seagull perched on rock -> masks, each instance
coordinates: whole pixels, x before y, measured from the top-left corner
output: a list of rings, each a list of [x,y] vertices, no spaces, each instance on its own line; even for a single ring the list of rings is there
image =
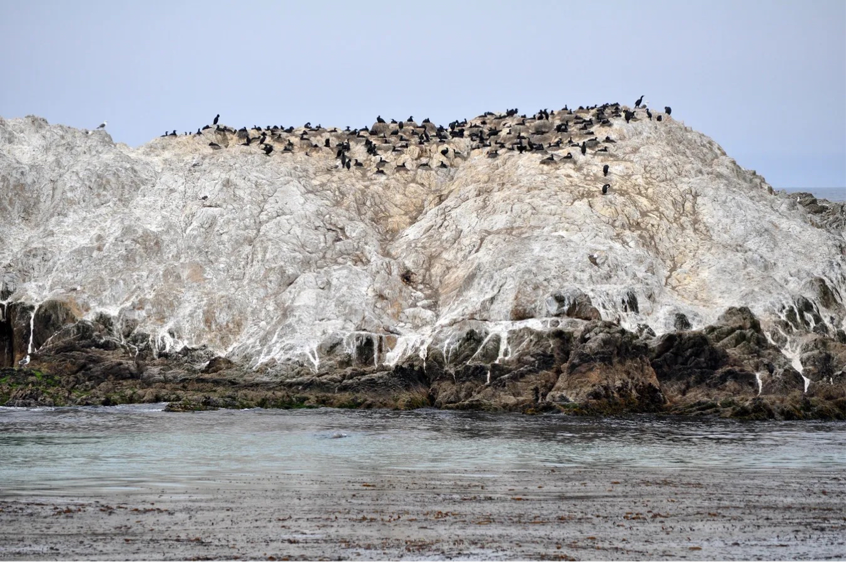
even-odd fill
[[[20,360],[18,364],[22,366],[25,366],[29,364],[30,360],[30,356],[28,355],[27,355],[22,359]]]

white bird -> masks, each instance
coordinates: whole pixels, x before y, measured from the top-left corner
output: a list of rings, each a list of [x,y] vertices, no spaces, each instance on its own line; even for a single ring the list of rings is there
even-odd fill
[[[24,366],[26,366],[30,361],[30,356],[28,355],[27,354],[24,358],[19,361],[19,365]]]
[[[107,123],[107,121],[102,122],[97,128],[98,130],[100,129],[104,129],[106,127]]]

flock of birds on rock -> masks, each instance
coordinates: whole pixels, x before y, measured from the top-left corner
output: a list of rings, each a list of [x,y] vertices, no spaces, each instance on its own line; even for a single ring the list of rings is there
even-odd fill
[[[333,154],[339,168],[381,175],[451,168],[460,160],[468,157],[456,148],[456,139],[464,139],[462,148],[469,147],[470,152],[483,151],[488,158],[496,158],[507,152],[541,155],[540,164],[554,166],[573,162],[576,150],[583,156],[607,154],[616,141],[600,130],[612,126],[612,120],[623,119],[628,123],[642,119],[661,121],[671,114],[671,107],[664,107],[664,114],[654,115],[640,96],[631,111],[616,102],[573,109],[566,107],[558,111],[540,110],[532,116],[520,115],[517,109],[510,109],[503,113],[488,112],[471,120],[454,121],[446,127],[434,125],[428,118],[418,124],[411,115],[405,121],[385,120],[379,115],[372,126],[359,129],[328,129],[308,123],[301,127],[270,126],[235,129],[219,124],[220,115],[215,116],[213,123],[186,135],[201,136],[212,135],[214,139],[207,145],[214,150],[221,150],[233,144],[250,147],[255,146],[266,155],[303,153],[307,156],[319,154]],[[611,188],[610,182],[601,187],[602,194],[607,194]],[[603,167],[603,178],[608,176],[610,167],[607,163]],[[162,137],[179,137],[175,130]]]

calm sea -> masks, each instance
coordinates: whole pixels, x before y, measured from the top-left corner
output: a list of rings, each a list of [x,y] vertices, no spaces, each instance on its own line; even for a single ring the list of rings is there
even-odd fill
[[[846,188],[842,187],[831,187],[829,188],[814,188],[796,189],[792,188],[785,190],[788,192],[809,192],[819,199],[826,199],[833,202],[846,202]]]
[[[541,467],[623,467],[691,469],[815,469],[846,470],[846,423],[814,422],[740,422],[728,420],[637,417],[602,419],[417,410],[408,412],[319,409],[294,411],[260,410],[171,413],[162,411],[163,405],[138,405],[117,407],[33,409],[0,408],[0,494],[83,494],[87,491],[177,489],[213,482],[231,473],[244,477],[284,473],[336,477],[403,471],[476,471],[482,476]]]

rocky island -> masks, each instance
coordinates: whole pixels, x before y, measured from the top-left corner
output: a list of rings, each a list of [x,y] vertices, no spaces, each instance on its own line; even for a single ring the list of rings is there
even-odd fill
[[[846,419],[846,211],[843,204],[773,190],[763,177],[740,167],[717,143],[663,111],[608,104],[523,115],[512,109],[438,127],[427,120],[385,121],[360,129],[276,125],[237,129],[215,124],[184,135],[168,134],[137,148],[114,143],[106,130],[85,131],[48,123],[39,117],[0,120],[0,405],[19,406],[169,402],[171,409],[328,406],[408,408],[425,407],[589,414],[644,412],[782,419]]]

